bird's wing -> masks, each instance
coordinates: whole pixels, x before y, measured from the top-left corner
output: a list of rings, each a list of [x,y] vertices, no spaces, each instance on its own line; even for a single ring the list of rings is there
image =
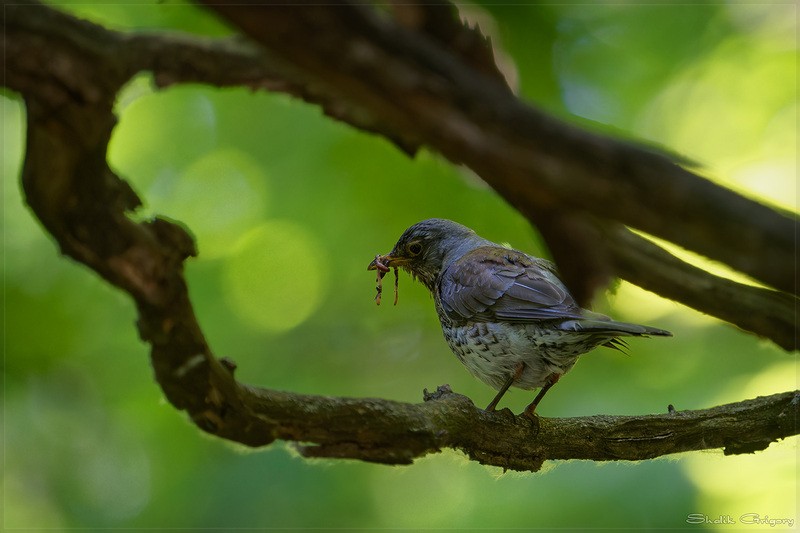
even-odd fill
[[[551,264],[543,260],[533,258],[523,253],[494,246],[479,247],[466,254],[444,271],[439,288],[442,306],[447,316],[454,320],[526,322],[572,318],[581,318],[581,310],[563,284],[556,276]]]

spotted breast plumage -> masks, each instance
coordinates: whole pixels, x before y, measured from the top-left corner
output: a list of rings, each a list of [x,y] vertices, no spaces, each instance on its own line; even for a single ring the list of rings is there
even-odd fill
[[[580,308],[559,278],[552,263],[496,244],[481,237],[465,226],[446,219],[429,219],[413,225],[404,232],[390,253],[375,258],[368,269],[400,267],[424,284],[432,294],[445,338],[452,351],[471,374],[499,391],[486,410],[493,410],[509,387],[513,386],[528,390],[539,388],[540,392],[524,412],[532,416],[541,398],[560,377],[572,368],[580,355],[600,345],[619,347],[626,336],[670,336],[669,332],[653,327],[614,321],[608,317]]]

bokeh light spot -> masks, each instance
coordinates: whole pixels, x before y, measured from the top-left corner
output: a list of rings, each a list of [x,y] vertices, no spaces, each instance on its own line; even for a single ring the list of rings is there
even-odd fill
[[[216,147],[217,143],[217,113],[208,90],[191,87],[175,87],[165,91],[143,95],[127,104],[127,93],[140,94],[146,90],[138,79],[132,82],[120,98],[120,122],[114,130],[109,147],[109,159],[113,168],[140,190],[150,185],[157,177],[172,174]]]
[[[273,332],[287,331],[305,321],[319,306],[324,292],[326,255],[314,236],[304,228],[290,221],[273,220],[256,227],[241,238],[234,248],[234,252],[226,262],[224,279],[226,296],[231,307],[245,321],[258,328]]]
[[[198,159],[175,180],[166,178],[155,183],[148,196],[153,202],[154,209],[157,203],[164,206],[159,211],[186,224],[196,236],[201,257],[205,258],[222,256],[231,252],[231,243],[248,228],[253,226],[264,214],[268,196],[266,175],[257,162],[244,152],[234,149],[219,149]]]

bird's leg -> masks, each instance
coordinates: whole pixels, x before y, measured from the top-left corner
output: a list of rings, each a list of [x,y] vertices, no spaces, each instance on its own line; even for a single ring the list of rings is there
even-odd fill
[[[557,383],[562,374],[552,373],[545,379],[546,382],[537,395],[531,404],[527,406],[523,414],[532,418],[536,408],[544,396],[550,388]]]
[[[516,367],[514,373],[508,378],[492,401],[490,403],[485,410],[489,412],[493,412],[500,400],[514,382],[519,379],[524,369],[524,362],[519,362]]]

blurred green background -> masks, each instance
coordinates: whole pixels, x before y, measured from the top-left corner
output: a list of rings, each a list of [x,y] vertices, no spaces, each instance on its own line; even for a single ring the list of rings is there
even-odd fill
[[[24,108],[14,94],[3,97],[3,181],[5,277],[4,522],[8,528],[315,527],[420,528],[685,527],[688,513],[738,518],[743,513],[796,520],[796,438],[749,456],[725,457],[717,450],[636,463],[559,462],[536,474],[507,473],[473,463],[451,450],[425,458],[408,467],[303,459],[282,442],[257,452],[204,435],[165,401],[152,375],[147,347],[137,337],[133,302],[89,271],[63,258],[22,202],[18,180],[24,145]],[[110,147],[110,163],[141,195],[146,205],[136,216],[163,215],[184,222],[196,237],[201,255],[185,266],[196,310],[215,354],[235,359],[242,382],[306,393],[421,401],[422,389],[447,383],[482,407],[495,392],[470,377],[444,344],[431,300],[424,288],[401,274],[399,304],[374,306],[374,276],[365,266],[376,253],[388,251],[406,226],[430,216],[454,218],[486,237],[538,255],[547,254],[534,230],[477,177],[425,151],[411,161],[387,142],[326,119],[317,108],[276,94],[188,85],[157,92],[144,74],[132,82],[118,99],[119,122]],[[796,210],[797,53],[795,5],[655,5],[465,6],[464,15],[480,24],[504,50],[500,61],[523,97],[563,118],[606,133],[645,140],[700,162],[710,177],[765,202]],[[542,404],[543,417],[664,412],[670,402],[680,409],[699,408],[797,388],[795,357],[732,327],[622,282],[595,306],[619,319],[647,323],[674,331],[674,338],[631,341],[630,357],[602,348],[584,357]],[[118,30],[171,29],[222,36],[230,31],[196,7],[179,4],[61,4],[65,9]],[[531,392],[512,390],[503,403],[518,412],[531,400]]]

